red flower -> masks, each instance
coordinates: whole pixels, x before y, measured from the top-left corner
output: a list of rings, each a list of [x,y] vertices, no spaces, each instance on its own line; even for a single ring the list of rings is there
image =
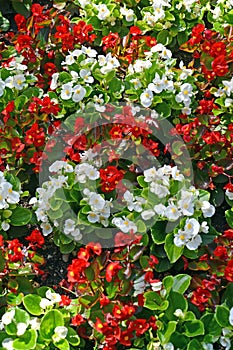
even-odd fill
[[[31,233],[31,234],[26,237],[25,239],[31,243],[32,243],[32,247],[33,246],[36,245],[34,246],[42,247],[45,241],[43,236],[39,230],[38,229],[34,229]]]
[[[71,321],[71,324],[74,326],[79,326],[86,321],[84,319],[81,315],[77,314],[79,315],[74,316]]]
[[[127,346],[131,346],[131,340],[129,340],[133,338],[133,334],[127,330],[124,331],[122,331],[120,337],[119,342],[123,345]]]
[[[210,55],[213,57],[218,57],[220,54],[225,56],[226,54],[226,45],[222,42],[216,42],[211,46]]]
[[[63,307],[64,306],[69,306],[71,302],[71,300],[68,296],[64,295],[61,295],[61,302],[60,300],[59,305]]]
[[[17,41],[15,45],[15,47],[18,52],[20,52],[25,48],[30,48],[33,43],[33,38],[28,35],[24,34],[20,34],[17,39]]]
[[[130,34],[134,36],[142,34],[142,32],[140,28],[136,26],[132,26],[130,29]]]
[[[106,280],[107,282],[111,282],[114,276],[117,275],[118,272],[121,268],[122,270],[122,267],[119,262],[112,262],[110,263],[109,263],[106,269]]]
[[[79,150],[86,150],[87,144],[87,139],[85,135],[80,135],[82,136],[78,136],[75,140],[73,145],[74,149]]]
[[[102,38],[103,48],[104,51],[108,50],[107,49],[116,47],[119,43],[120,42],[120,38],[118,33],[114,33],[110,32],[108,35]]]
[[[198,287],[193,293],[193,294],[190,301],[199,308],[200,311],[204,311],[205,309],[205,305],[208,301],[211,296],[211,294],[208,290],[201,287]]]
[[[23,32],[27,30],[26,23],[26,18],[20,14],[16,14],[14,18],[15,22],[17,26],[18,30],[19,31]]]
[[[122,136],[122,128],[119,126],[114,126],[114,128],[113,126],[109,132],[109,135],[110,133],[112,139],[116,139],[120,138],[121,140]]]
[[[152,47],[156,45],[157,43],[157,42],[156,38],[155,38],[151,36],[145,36],[146,45],[150,47]]]
[[[143,334],[148,330],[150,326],[147,320],[145,319],[137,319],[133,321],[130,321],[128,324],[128,330],[132,331],[136,331],[136,336],[139,337]]]
[[[214,72],[217,76],[223,76],[227,74],[229,70],[229,67],[226,61],[226,59],[224,55],[219,55],[221,56],[216,57],[213,61],[211,65]]]
[[[42,108],[39,110],[43,113],[50,114],[54,114],[52,115],[57,116],[59,111],[60,111],[60,107],[55,102],[51,101],[50,97],[48,96],[45,96],[41,102]],[[60,122],[58,120],[58,122],[60,126]],[[54,125],[56,122],[55,120]]]
[[[100,169],[100,174],[101,182],[102,188],[101,186],[102,191],[107,192],[111,191],[116,188],[116,186],[121,179],[123,179],[124,175],[123,171],[122,170],[118,170],[117,167],[113,166],[106,166],[108,167],[104,169]]]
[[[233,282],[233,260],[229,260],[224,272],[225,277],[228,281]]]
[[[55,72],[56,74],[57,70],[55,64],[50,62],[48,62],[44,64],[44,73],[48,75],[50,78]]]
[[[100,254],[101,256],[102,250],[101,244],[97,242],[98,243],[91,242],[87,244],[86,247],[89,252],[91,251],[95,254],[99,256]]]
[[[22,261],[24,256],[21,248],[24,245],[20,243],[18,239],[13,239],[13,240],[8,242],[8,247],[9,251],[8,256],[8,260],[11,262],[15,262]]]
[[[225,230],[223,236],[223,237],[227,238],[231,240],[233,240],[233,229],[227,229],[229,230]],[[233,186],[231,183],[232,187],[233,187]]]
[[[25,147],[25,144],[22,143],[20,139],[21,138],[15,137],[12,139],[11,140],[11,145],[12,151],[16,151],[14,152],[19,153],[23,151]]]

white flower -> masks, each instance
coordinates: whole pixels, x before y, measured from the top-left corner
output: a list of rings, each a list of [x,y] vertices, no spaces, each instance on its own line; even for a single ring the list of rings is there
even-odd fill
[[[167,187],[160,184],[155,183],[157,182],[152,182],[150,185],[150,191],[155,194],[160,198],[164,198],[170,193]]]
[[[94,212],[89,212],[88,216],[87,217],[87,218],[90,223],[94,223],[99,222],[100,218],[99,214],[98,214]]]
[[[16,88],[18,90],[22,90],[27,84],[25,82],[26,80],[24,75],[22,74],[18,74],[14,76],[13,77],[13,81],[9,80],[9,86],[8,86],[7,81],[10,77],[6,79],[6,86],[10,87],[12,85],[13,85],[13,88]]]
[[[11,338],[5,338],[2,342],[2,347],[5,349],[10,350],[14,350],[13,343],[14,340]]]
[[[157,6],[157,5],[154,4],[153,9],[154,7],[154,17],[156,21],[160,21],[159,20],[164,18],[165,16],[165,12],[162,8]]]
[[[73,87],[73,93],[72,100],[75,102],[79,102],[85,97],[86,93],[86,89],[84,88],[80,85],[77,85]]]
[[[93,211],[98,210],[100,210],[104,208],[105,202],[104,198],[99,194],[95,193],[94,193],[90,196],[89,200],[89,204],[91,207]]]
[[[70,83],[67,83],[63,85],[62,84],[61,97],[63,100],[67,100],[71,98],[73,91],[73,86],[72,88],[73,83],[72,82],[68,82]]]
[[[172,204],[167,207],[166,208],[164,212],[164,214],[167,218],[167,219],[171,221],[175,221],[179,218],[181,214],[177,207],[173,204]]]
[[[80,76],[84,81],[86,83],[92,83],[94,82],[94,78],[91,75],[91,71],[86,69],[81,69],[80,72]]]
[[[186,233],[192,237],[196,236],[199,232],[200,228],[200,224],[199,223],[195,218],[190,218],[192,219],[186,219],[184,230]]]
[[[196,250],[198,247],[202,242],[201,236],[199,234],[189,240],[186,244],[186,247],[190,250]]]
[[[178,234],[177,232],[174,236],[174,243],[177,247],[181,247],[185,245],[188,241],[190,237],[185,231],[179,230],[178,229]]]
[[[75,61],[75,60],[73,55],[71,54],[69,55],[67,55],[64,62],[63,60],[61,63],[61,65],[71,65],[76,62]]]
[[[4,231],[8,231],[10,227],[9,223],[5,221],[3,221],[1,225],[2,230]]]
[[[2,191],[1,195],[5,198],[7,202],[11,204],[15,204],[19,202],[20,198],[20,194],[12,189],[12,185],[8,182],[1,183]]]
[[[90,47],[88,47],[82,46],[81,49],[82,53],[86,54],[88,57],[92,58],[96,57],[97,53],[98,52]]]
[[[27,328],[27,324],[22,322],[18,322],[20,323],[17,323],[17,336],[20,336],[24,334]]]
[[[44,222],[40,225],[42,229],[42,231],[44,236],[48,236],[53,230],[51,224],[50,226],[49,222]]]
[[[50,85],[50,89],[53,90],[54,90],[58,87],[58,83],[59,73],[53,73],[52,78]]]
[[[65,339],[67,335],[68,331],[67,327],[63,326],[58,326],[54,329],[54,333],[61,339]]]
[[[183,173],[182,175],[179,170],[178,171],[177,166],[173,166],[175,167],[172,167],[171,174],[173,179],[177,181],[183,181],[184,179]]]
[[[227,189],[225,193],[226,193],[226,196],[230,199],[228,200],[233,200],[233,192],[232,192]]]
[[[75,238],[76,240],[80,240],[82,237],[82,235],[79,229],[77,228],[75,229],[71,232],[71,236]]]
[[[189,196],[188,198],[185,198],[178,201],[178,203],[177,203],[179,208],[185,216],[192,216],[194,213],[194,203],[190,200]]]
[[[101,20],[105,20],[108,16],[109,18],[110,12],[106,5],[104,4],[100,4],[95,7],[97,8],[99,12],[98,11],[97,17]]]
[[[200,228],[200,231],[204,233],[208,233],[209,231],[209,227],[206,221],[203,221]]]
[[[135,79],[131,79],[130,81],[133,85],[135,90],[139,89],[142,85],[139,79],[137,78],[133,78]]]
[[[4,325],[9,325],[12,321],[14,317],[15,313],[15,310],[13,309],[9,311],[7,311],[4,315],[3,313],[2,319],[3,320],[1,320]]]
[[[180,318],[184,318],[185,316],[184,312],[180,309],[176,309],[174,313],[175,316]]]
[[[173,344],[170,342],[168,343],[163,345],[164,350],[174,350],[175,349]]]
[[[231,342],[230,338],[228,338],[224,336],[223,336],[221,337],[220,338],[220,343],[224,348],[224,350],[230,350],[231,346]]]
[[[61,171],[59,170],[65,169],[65,171],[69,173],[73,171],[73,166],[64,161],[60,161],[59,160],[55,161],[49,168],[50,173],[51,172],[56,172],[54,173]]]
[[[156,281],[158,282],[152,282],[150,283],[153,291],[157,292],[161,290],[162,288],[162,282],[160,281]]]
[[[153,216],[154,218],[155,212],[151,209],[147,209],[149,210],[145,210],[141,212],[142,219],[145,220],[150,220]]]
[[[161,203],[159,204],[154,206],[154,209],[155,213],[156,213],[161,216],[164,216],[164,214],[166,207]]]
[[[124,233],[129,233],[127,232],[133,231],[135,233],[137,230],[137,226],[133,223],[135,222],[130,221],[128,218],[124,217],[123,218],[115,217],[117,218],[113,218],[112,223],[117,227]]]
[[[29,322],[29,325],[30,323],[32,329],[39,330],[40,328],[40,319],[37,317],[33,317],[35,318],[31,318]]]
[[[215,211],[215,207],[212,205],[207,201],[203,201],[201,207],[202,212],[204,217],[206,218],[208,217],[212,217],[214,215]]]
[[[193,71],[191,69],[187,69],[185,65],[184,67],[184,62],[182,61],[180,61],[179,68],[181,69],[181,73],[180,76],[179,76],[181,80],[185,80],[190,74],[191,76]]]
[[[39,304],[42,309],[47,309],[45,308],[49,307],[53,305],[53,302],[52,301],[47,299],[48,298],[42,298],[40,302],[40,304]]]
[[[66,235],[72,233],[70,232],[74,231],[75,227],[75,221],[71,219],[67,219],[65,222],[64,227],[64,232]]]
[[[57,303],[61,301],[61,297],[60,294],[52,292],[49,288],[46,292],[46,298],[50,300],[54,303]]]
[[[153,82],[148,85],[148,89],[156,93],[159,93],[163,91],[165,87],[164,81],[161,79],[158,73],[156,73],[155,75],[155,79],[154,77]]]
[[[157,171],[155,167],[153,167],[144,171],[144,181],[147,182],[151,182],[156,180]]]
[[[87,166],[86,172],[86,176],[91,180],[95,180],[99,178],[99,172],[94,166],[90,165],[89,166],[88,168]]]
[[[175,98],[177,102],[183,102],[186,106],[191,104],[191,98],[193,94],[192,88],[193,89],[191,84],[187,83],[183,83],[180,88],[180,92]]]
[[[5,83],[1,78],[0,80],[0,97],[3,96],[5,87]]]
[[[145,91],[140,95],[140,99],[141,103],[143,106],[143,107],[147,107],[146,108],[151,106],[153,99],[153,94],[151,90],[147,88],[147,89],[143,90]]]
[[[134,11],[132,9],[120,8],[120,11],[122,15],[124,15],[127,22],[132,22],[134,19]]]

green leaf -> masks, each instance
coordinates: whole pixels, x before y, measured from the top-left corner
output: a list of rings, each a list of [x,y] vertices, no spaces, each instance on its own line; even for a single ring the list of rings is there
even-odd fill
[[[23,302],[25,309],[31,314],[37,316],[41,315],[43,313],[43,309],[40,307],[40,303],[42,299],[39,295],[33,294],[29,294],[24,297]]]
[[[217,322],[214,314],[206,313],[208,314],[203,315],[200,319],[204,326],[205,330],[205,334],[211,335],[214,336],[220,336],[221,334],[222,328]]]
[[[164,247],[168,257],[171,263],[173,263],[177,261],[181,256],[183,252],[184,248],[185,247],[179,247],[175,246],[174,242],[174,238],[172,233],[168,234],[167,235],[165,241],[165,245]]]
[[[171,114],[171,109],[170,105],[164,102],[161,103],[156,105],[156,111],[164,118],[166,118],[170,116]]]
[[[165,221],[157,221],[153,226],[150,231],[151,231],[151,235],[153,242],[157,244],[161,244],[165,242],[166,236],[166,228],[167,222]]]
[[[230,209],[226,211],[225,214],[226,220],[228,224],[232,229],[233,227],[233,213],[232,209]]]
[[[68,254],[72,252],[75,248],[76,245],[74,241],[73,241],[68,244],[63,244],[61,243],[59,244],[61,253],[64,254]]]
[[[28,99],[27,98],[25,95],[21,95],[19,96],[14,100],[15,104],[15,106],[16,110],[21,111],[23,107],[26,103]]]
[[[174,277],[173,287],[172,285],[172,290],[178,292],[182,294],[186,291],[190,284],[191,280],[191,276],[184,274],[180,274]]]
[[[56,347],[61,350],[69,350],[70,348],[69,344],[67,340],[68,339],[62,339],[59,341],[55,341],[53,342]]]
[[[54,332],[55,328],[58,326],[64,326],[64,321],[63,316],[61,312],[55,309],[51,310],[50,310],[43,316],[40,327],[40,336],[44,339],[48,341],[50,341]]]
[[[24,310],[21,309],[17,307],[15,309],[15,314],[14,318],[16,322],[17,323],[22,322],[26,324],[29,324],[30,317],[28,313]]]
[[[187,311],[188,305],[187,301],[182,294],[179,293],[175,291],[171,290],[168,297],[169,305],[165,313],[166,317],[170,320],[176,320],[176,316],[174,314],[177,309],[181,309],[183,311]]]
[[[13,210],[11,217],[10,216],[11,224],[14,226],[23,226],[29,223],[32,217],[32,214],[30,210],[26,208],[18,207],[17,208]]]
[[[203,335],[205,332],[203,323],[199,320],[193,320],[185,322],[184,326],[185,330],[184,334],[188,336],[189,337],[193,337],[201,335]]]
[[[31,1],[28,1],[30,2],[24,0],[24,2],[18,2],[17,0],[13,0],[12,3],[13,9],[14,7],[15,12],[20,14],[27,18],[28,16],[29,18],[30,12],[30,7]]]
[[[175,332],[176,328],[177,322],[173,321],[169,321],[166,327],[166,323],[165,325],[165,329],[163,330],[159,330],[158,332],[158,336],[162,345],[167,344],[169,342],[172,335]]]
[[[66,338],[71,345],[74,346],[78,346],[80,343],[80,338],[74,329],[70,327],[68,327],[68,333],[66,337]]]
[[[101,20],[99,20],[97,16],[91,16],[90,18],[89,16],[87,23],[90,23],[93,27],[93,28],[97,30],[101,28]]]
[[[137,177],[137,181],[140,186],[144,188],[144,187],[147,188],[148,187],[148,183],[144,181],[144,177],[145,176],[141,175]]]
[[[193,350],[202,349],[202,345],[201,344],[198,340],[194,339],[192,339],[189,343],[187,347],[187,350]]]
[[[9,30],[10,24],[9,20],[6,18],[2,16],[1,11],[0,14],[0,30],[5,32]]]
[[[166,46],[167,45],[171,43],[172,39],[168,30],[161,30],[157,36],[157,40],[160,44],[161,43]]]
[[[24,334],[13,341],[13,348],[16,350],[30,350],[35,349],[37,340],[37,332],[33,329],[29,329],[31,330],[27,330]]]
[[[225,306],[221,305],[217,305],[215,314],[216,320],[221,327],[225,328],[230,326],[229,317],[229,309]]]
[[[16,294],[12,293],[8,293],[6,298],[7,302],[7,304],[11,306],[15,306],[20,305],[23,299],[23,293]]]
[[[169,304],[167,300],[163,300],[159,294],[153,291],[149,291],[149,292],[144,293],[144,299],[145,297],[144,306],[145,307],[151,310],[166,310]]]

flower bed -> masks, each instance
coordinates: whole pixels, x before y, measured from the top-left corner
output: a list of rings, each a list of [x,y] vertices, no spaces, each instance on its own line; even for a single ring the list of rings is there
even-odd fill
[[[10,29],[3,9],[0,19],[1,35],[0,96],[0,317],[0,350],[68,349],[196,350],[231,349],[233,336],[233,210],[233,162],[232,76],[233,46],[232,41],[233,1],[128,0],[124,2],[76,0],[33,3],[29,0],[21,2],[12,0],[10,4],[15,13]],[[58,268],[61,256],[63,269],[54,280],[48,271]],[[55,262],[48,268],[55,251]]]

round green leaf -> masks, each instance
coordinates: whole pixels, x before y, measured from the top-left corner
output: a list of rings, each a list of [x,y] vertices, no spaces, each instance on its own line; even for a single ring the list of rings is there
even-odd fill
[[[37,316],[41,315],[43,313],[43,309],[40,307],[40,303],[42,299],[39,295],[31,294],[27,295],[26,295],[23,300],[23,303],[27,311],[31,314]]]
[[[13,348],[16,350],[30,350],[35,349],[36,345],[37,337],[37,332],[33,329],[29,329],[31,330],[27,330],[24,334],[13,341]]]
[[[64,326],[64,321],[63,316],[61,312],[57,310],[49,310],[42,319],[40,327],[40,334],[43,339],[50,341],[54,332],[55,328],[58,326]]]
[[[16,207],[16,209],[14,209],[10,218],[12,226],[23,226],[29,223],[31,219],[32,215],[31,211],[29,209],[20,207]]]

